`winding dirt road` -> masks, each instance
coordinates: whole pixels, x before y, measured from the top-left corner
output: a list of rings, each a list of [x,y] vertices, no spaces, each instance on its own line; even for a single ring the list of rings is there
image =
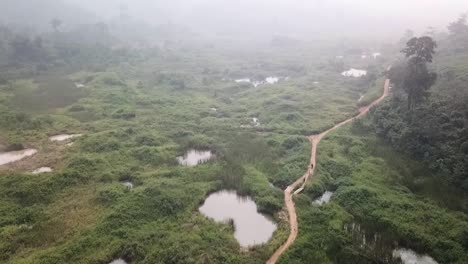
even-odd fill
[[[367,114],[370,109],[381,102],[389,93],[389,89],[390,79],[385,80],[383,95],[367,106],[359,109],[359,114],[353,117],[339,123],[333,127],[319,134],[309,136],[308,138],[311,143],[311,158],[309,167],[305,174],[290,185],[284,190],[286,208],[289,216],[290,230],[289,236],[286,242],[278,248],[266,263],[268,264],[272,264],[276,263],[279,257],[290,247],[297,237],[298,231],[298,227],[297,216],[293,199],[293,195],[301,192],[304,188],[307,181],[314,175],[316,164],[317,146],[322,138],[327,134],[332,131],[350,122]]]

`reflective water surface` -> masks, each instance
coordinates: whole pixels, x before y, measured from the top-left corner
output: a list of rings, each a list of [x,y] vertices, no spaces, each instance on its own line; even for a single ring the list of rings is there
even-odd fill
[[[0,153],[0,165],[2,165],[17,161],[29,156],[31,156],[37,153],[37,150],[35,149],[25,149],[23,150]]]
[[[362,70],[351,68],[350,70],[342,72],[342,75],[348,77],[361,77],[366,75],[368,71]]]
[[[201,150],[191,149],[184,154],[184,156],[177,157],[177,159],[180,165],[189,166],[195,166],[205,162],[213,158],[214,154],[210,150],[204,151],[206,150]]]
[[[50,140],[53,141],[63,141],[74,138],[82,136],[82,134],[60,134],[58,135],[57,135],[49,137]]]
[[[42,167],[37,169],[33,171],[32,170],[32,174],[39,174],[43,173],[52,172],[52,168],[48,167]]]
[[[262,244],[268,242],[277,227],[273,221],[267,217],[257,212],[257,207],[254,201],[249,197],[240,196],[234,191],[222,190],[208,196],[204,203],[199,209],[202,214],[219,222],[226,222],[232,219],[235,230],[234,236],[242,247],[247,247]]]
[[[439,264],[433,259],[427,255],[420,255],[410,249],[401,248],[393,251],[393,257],[395,258],[399,258],[402,260],[403,264]]]
[[[126,264],[128,263],[124,260],[120,258],[118,259],[117,259],[109,263],[110,264]]]
[[[321,195],[323,196],[321,196],[312,203],[319,205],[325,204],[329,202],[333,194],[333,192],[327,191],[326,192]]]

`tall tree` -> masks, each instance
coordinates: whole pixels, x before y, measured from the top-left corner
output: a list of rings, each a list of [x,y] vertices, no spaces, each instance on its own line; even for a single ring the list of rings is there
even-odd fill
[[[426,64],[432,62],[434,53],[437,46],[436,42],[427,36],[411,38],[407,43],[406,47],[402,51],[408,59],[405,74],[402,83],[403,88],[407,95],[408,110],[412,110],[414,106],[422,101],[429,93],[429,89],[435,82],[437,77],[435,73],[429,71]]]
[[[402,51],[406,56],[408,58],[413,58],[420,61],[425,62],[432,62],[433,55],[437,46],[436,42],[432,38],[427,36],[424,36],[419,38],[417,37],[412,38],[407,42],[406,47]]]
[[[458,51],[463,51],[468,50],[468,31],[467,18],[467,14],[464,14],[459,17],[457,21],[450,23],[448,27],[449,33],[449,39],[451,43],[452,47],[451,47],[453,51],[457,52]]]

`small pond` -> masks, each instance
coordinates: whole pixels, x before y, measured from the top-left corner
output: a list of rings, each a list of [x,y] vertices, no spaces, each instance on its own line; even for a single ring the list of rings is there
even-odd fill
[[[378,259],[394,260],[387,263],[394,263],[396,262],[406,264],[437,264],[437,262],[428,255],[421,255],[410,249],[398,247],[398,236],[390,230],[384,230],[378,231],[379,227],[375,226],[371,223],[364,225],[355,222],[344,224],[344,230],[351,235],[352,240],[354,244],[366,252],[366,254]]]
[[[201,150],[191,149],[184,154],[184,156],[177,157],[177,159],[180,165],[189,166],[195,166],[203,163],[206,162],[214,157],[214,154],[209,150]]]
[[[254,201],[249,196],[240,196],[234,191],[223,190],[211,194],[207,198],[204,203],[199,209],[202,214],[219,222],[226,222],[232,219],[234,226],[235,232],[234,236],[242,247],[248,247],[266,243],[271,237],[277,226],[271,219],[262,214],[257,211],[257,207]]]
[[[128,263],[124,260],[120,258],[115,260],[114,260],[108,264],[126,264]]]
[[[126,182],[122,182],[122,185],[126,187],[128,189],[133,189],[134,186],[132,182],[128,181],[124,181]]]
[[[321,205],[325,204],[329,202],[333,194],[333,192],[327,191],[323,193],[318,199],[314,200],[313,204]]]
[[[29,156],[31,156],[37,153],[37,150],[35,149],[25,149],[23,150],[0,153],[0,165],[2,165],[17,161]]]
[[[267,77],[265,80],[266,83],[270,84],[274,84],[278,82],[279,82],[279,77],[273,76],[269,76],[271,77]]]
[[[402,260],[403,264],[439,264],[433,259],[427,255],[420,255],[410,249],[400,248],[399,249],[395,249],[393,252],[393,257],[395,258],[399,258]]]
[[[57,135],[49,137],[50,141],[63,141],[71,139],[82,136],[82,134],[59,134],[61,135]]]
[[[263,80],[253,80],[249,78],[236,79],[235,82],[238,83],[249,83],[253,85],[255,87],[266,84],[274,84],[278,83],[281,79],[288,80],[289,80],[289,77],[282,77],[274,76],[271,76],[267,77]]]
[[[53,171],[52,168],[48,167],[42,167],[37,169],[33,171],[32,170],[32,174],[38,174],[51,172]]]
[[[368,73],[367,72],[366,70],[363,70],[351,68],[350,70],[342,72],[342,75],[346,77],[356,77],[356,78],[364,76]]]
[[[375,59],[380,56],[381,56],[381,53],[379,52],[376,52],[372,53],[373,58]]]

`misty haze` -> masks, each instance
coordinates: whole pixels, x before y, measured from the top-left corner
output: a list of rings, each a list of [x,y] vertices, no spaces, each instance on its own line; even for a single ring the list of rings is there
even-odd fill
[[[0,0],[0,264],[101,264],[255,263],[419,264],[468,264],[468,1],[454,0],[143,0]]]

